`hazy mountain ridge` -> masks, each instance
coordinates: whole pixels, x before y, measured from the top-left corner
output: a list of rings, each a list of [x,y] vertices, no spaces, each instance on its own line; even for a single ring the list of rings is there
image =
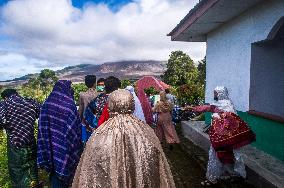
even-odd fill
[[[61,70],[56,71],[57,76],[61,79],[68,79],[74,82],[83,82],[85,75],[90,74],[96,74],[97,78],[102,77],[106,77],[112,75],[120,78],[121,79],[137,79],[143,76],[148,75],[160,76],[165,70],[166,66],[166,61],[157,61],[150,60],[146,61],[128,61],[108,62],[100,65],[84,64],[66,67]],[[35,77],[39,74],[37,73],[35,74],[29,74],[22,77],[16,78],[12,80],[6,81],[0,81],[0,85],[19,85],[27,82],[30,78]]]

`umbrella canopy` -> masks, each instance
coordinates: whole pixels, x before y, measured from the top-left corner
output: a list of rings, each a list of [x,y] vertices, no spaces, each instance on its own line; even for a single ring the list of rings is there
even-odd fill
[[[170,87],[170,86],[158,79],[153,76],[145,76],[136,82],[137,90],[137,95],[141,103],[142,107],[145,117],[146,121],[149,125],[153,123],[153,119],[152,110],[149,102],[144,91],[144,89],[152,87],[159,91],[163,91],[168,88]]]
[[[137,87],[139,84],[138,91],[139,89],[143,90],[147,88],[153,87],[157,90],[159,91],[163,91],[168,88],[171,87],[162,81],[158,79],[153,76],[144,76],[144,77],[137,81]]]

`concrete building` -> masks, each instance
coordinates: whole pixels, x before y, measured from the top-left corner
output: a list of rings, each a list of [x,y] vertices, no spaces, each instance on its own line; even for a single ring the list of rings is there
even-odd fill
[[[213,102],[213,89],[218,85],[224,85],[229,89],[229,93],[232,100],[241,117],[243,117],[257,134],[257,142],[253,145],[283,161],[284,161],[284,52],[284,0],[201,0],[176,27],[169,35],[173,41],[200,42],[207,42],[207,47],[206,58],[207,62],[206,73],[206,102]]]
[[[252,146],[283,162],[284,160],[284,50],[284,0],[201,0],[169,34],[172,41],[198,42],[207,42],[206,59],[206,102],[209,103],[213,102],[213,91],[216,86],[222,85],[227,87],[231,98],[239,115],[247,122],[256,134],[257,140]],[[207,118],[208,124],[211,118]]]

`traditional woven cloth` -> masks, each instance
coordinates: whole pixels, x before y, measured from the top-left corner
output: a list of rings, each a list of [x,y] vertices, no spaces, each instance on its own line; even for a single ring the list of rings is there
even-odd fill
[[[154,120],[153,119],[153,114],[151,108],[150,102],[149,102],[145,93],[144,90],[140,89],[141,90],[138,90],[137,96],[139,99],[141,103],[142,109],[145,117],[146,123],[150,125],[152,124]],[[138,86],[139,88],[139,85]]]
[[[167,112],[171,112],[173,109],[173,104],[169,102],[166,98],[166,93],[164,92],[160,92],[160,101],[157,102],[153,110],[153,111],[158,113]]]
[[[70,81],[60,80],[55,85],[52,92],[43,105],[40,113],[38,137],[38,152],[37,160],[38,166],[45,169],[55,175],[67,184],[71,183],[83,148],[81,140],[81,123],[73,97],[73,92]]]
[[[105,106],[107,104],[108,94],[102,93],[99,95],[89,103],[84,113],[84,115],[85,123],[92,128],[97,128],[98,124],[98,122]]]
[[[24,98],[17,94],[13,95],[6,100],[0,103],[0,127],[2,126],[5,128],[8,135],[9,141],[13,146],[20,147],[27,147],[32,146],[35,142],[34,132],[34,128],[35,120],[38,118],[40,106],[37,102],[31,99]]]
[[[245,122],[237,115],[231,112],[225,112],[219,114],[220,118],[215,118],[213,119],[209,134],[210,140],[213,147],[216,151],[229,150],[237,149],[241,147],[249,144],[255,141],[255,135],[248,126],[246,122]]]

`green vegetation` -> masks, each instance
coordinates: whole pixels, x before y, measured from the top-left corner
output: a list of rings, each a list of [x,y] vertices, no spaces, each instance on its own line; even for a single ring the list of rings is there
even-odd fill
[[[197,77],[198,72],[196,67],[195,66],[193,61],[188,55],[181,51],[175,51],[171,53],[171,54],[167,64],[167,69],[164,74],[163,77],[164,81],[168,84],[174,86],[178,86],[191,83],[191,82],[195,82]]]
[[[87,87],[84,83],[80,83],[78,84],[73,84],[72,87],[74,91],[74,99],[76,103],[76,105],[79,105],[79,96],[81,92],[83,92],[87,91],[88,88]]]
[[[43,103],[43,102],[50,93],[52,90],[53,86],[58,79],[54,71],[47,69],[45,69],[41,71],[41,72],[38,76],[30,79],[27,83],[23,85],[18,89],[20,94],[23,96],[32,98],[36,100],[41,103]]]
[[[44,101],[48,96],[52,90],[54,85],[58,79],[58,77],[56,76],[54,71],[47,69],[45,69],[41,71],[41,73],[36,77],[32,78],[27,82],[29,83],[23,84],[19,89],[18,87],[19,92],[22,96],[29,97],[34,99],[41,103],[45,102]],[[74,91],[74,98],[77,105],[78,105],[79,97],[79,93],[87,90],[87,88],[84,83],[81,83],[77,84],[73,84],[72,87]]]
[[[4,87],[0,85],[0,95],[4,89]],[[2,100],[1,94],[0,96],[0,100]]]
[[[194,104],[194,105],[202,103],[204,100],[205,91],[204,93],[205,83],[205,77],[206,61],[205,59],[199,62],[197,66],[195,65],[193,61],[188,55],[181,51],[175,51],[171,53],[171,54],[167,64],[167,69],[163,75],[162,74],[162,79],[168,84],[172,86],[171,91],[177,96],[178,100],[181,105],[188,104]]]
[[[148,95],[158,95],[159,94],[159,90],[158,92],[154,87],[152,87],[144,89],[144,92]]]
[[[47,97],[50,93],[52,89],[54,84],[55,84],[58,79],[58,78],[55,73],[54,71],[47,69],[43,69],[45,70],[42,70],[38,78],[37,77],[39,84],[39,85],[42,90],[45,97]]]
[[[124,79],[122,80],[121,81],[121,89],[125,89],[127,86],[131,86],[135,87],[135,84],[138,79]]]
[[[128,86],[134,85],[133,84],[130,80],[126,79],[123,80],[121,80],[121,88],[123,89],[127,87]]]
[[[4,188],[8,188],[10,184],[10,180],[8,171],[8,167],[7,150],[7,137],[3,130],[0,130],[0,175],[0,187]]]

